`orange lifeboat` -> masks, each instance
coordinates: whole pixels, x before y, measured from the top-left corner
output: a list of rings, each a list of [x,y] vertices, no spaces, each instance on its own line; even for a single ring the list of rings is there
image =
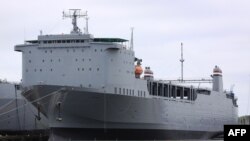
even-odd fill
[[[143,72],[143,70],[141,66],[140,65],[136,65],[135,68],[135,76],[136,78],[140,78],[140,76]]]

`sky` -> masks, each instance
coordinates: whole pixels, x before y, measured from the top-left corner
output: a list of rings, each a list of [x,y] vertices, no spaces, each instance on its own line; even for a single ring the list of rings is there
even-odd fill
[[[250,1],[246,0],[142,0],[40,0],[13,0],[1,1],[0,8],[0,79],[5,79],[16,82],[20,81],[22,76],[21,67],[21,53],[13,51],[15,45],[24,43],[24,40],[29,40],[36,39],[42,29],[43,34],[54,34],[69,33],[72,27],[71,20],[62,18],[62,11],[67,11],[67,9],[77,8],[88,12],[89,18],[89,32],[96,37],[117,37],[126,39],[130,39],[131,27],[134,27],[134,45],[135,55],[143,60],[143,66],[150,66],[154,73],[154,77],[158,79],[176,79],[180,78],[181,67],[180,62],[180,45],[183,41],[184,55],[184,79],[210,78],[215,65],[217,65],[223,70],[224,89],[229,90],[233,89],[238,98],[239,110],[239,116],[243,115],[250,114],[250,10]],[[83,29],[85,23],[84,19],[78,19],[79,28]],[[212,85],[200,84],[207,87]]]

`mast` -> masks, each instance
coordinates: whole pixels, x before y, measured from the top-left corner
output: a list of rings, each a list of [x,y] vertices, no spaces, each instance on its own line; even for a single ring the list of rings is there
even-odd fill
[[[63,18],[72,18],[72,22],[73,28],[71,32],[71,34],[80,34],[81,32],[80,28],[77,26],[77,18],[86,17],[87,15],[87,13],[83,14],[81,13],[81,9],[69,9],[69,12],[65,13],[64,11],[63,14]]]
[[[89,18],[87,12],[87,10],[85,15],[87,16],[85,16],[86,24],[85,30],[85,34],[88,34],[88,22]]]
[[[133,50],[133,32],[134,28],[132,26],[131,31],[131,35],[130,46],[130,50]]]
[[[181,81],[183,81],[183,65],[184,61],[183,54],[183,43],[181,43],[181,60],[180,58],[181,66]]]

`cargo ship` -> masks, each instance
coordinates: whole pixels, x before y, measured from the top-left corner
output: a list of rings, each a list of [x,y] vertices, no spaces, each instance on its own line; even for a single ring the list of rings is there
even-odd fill
[[[133,47],[133,37],[130,41],[130,45],[128,45],[128,40],[120,38],[97,38],[88,32],[88,17],[87,13],[83,13],[78,9],[72,9],[68,12],[63,13],[64,18],[72,18],[73,30],[68,34],[64,34],[46,35],[40,34],[36,40],[28,40],[23,44],[15,45],[15,51],[22,53],[22,80],[21,85],[23,89],[21,93],[25,98],[35,106],[37,110],[43,114],[48,121],[48,126],[51,131],[50,140],[104,140],[155,140],[178,139],[209,139],[223,133],[223,125],[228,124],[237,124],[238,110],[237,99],[232,92],[228,92],[223,89],[222,71],[217,65],[213,70],[211,82],[213,88],[206,88],[196,87],[192,85],[183,85],[188,81],[184,80],[156,80],[150,67],[142,68],[142,59],[136,57]],[[86,26],[84,33],[77,25],[77,19],[82,17],[86,19]]]

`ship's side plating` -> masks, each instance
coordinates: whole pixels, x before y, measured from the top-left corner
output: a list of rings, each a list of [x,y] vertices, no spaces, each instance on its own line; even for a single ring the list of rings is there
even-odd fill
[[[216,93],[211,93],[210,95],[202,94],[198,94],[195,101],[176,99],[167,97],[163,98],[159,96],[155,96],[154,98],[148,98],[135,95],[137,96],[109,93],[105,93],[94,89],[56,86],[37,85],[31,89],[34,90],[33,94],[39,97],[47,96],[50,100],[50,104],[45,107],[45,113],[49,114],[50,127],[54,128],[85,129],[96,130],[100,130],[104,132],[115,130],[118,134],[123,130],[129,129],[132,131],[142,132],[149,131],[165,131],[165,136],[156,136],[156,134],[150,134],[152,135],[150,139],[164,139],[166,136],[168,139],[187,138],[209,138],[223,131],[223,124],[229,124],[236,123],[237,119],[237,110],[232,103],[232,100],[225,97],[227,96]],[[92,139],[100,137],[97,133],[86,139]],[[175,131],[179,134],[183,133],[183,136],[177,136],[168,131]],[[113,135],[113,139],[121,137]],[[49,95],[40,96],[45,92]],[[195,133],[202,133],[196,136]],[[47,98],[43,99],[45,103]],[[193,131],[194,135],[190,135]],[[142,135],[140,139],[144,139]],[[33,97],[32,99],[37,99]]]
[[[42,121],[41,121],[37,119],[37,109],[30,103],[26,100],[24,98],[21,94],[21,90],[19,84],[10,83],[6,81],[1,81],[0,79],[0,131],[1,133],[14,132],[18,132],[30,130],[40,130],[48,128],[44,117]],[[42,113],[41,116],[42,118]]]
[[[220,72],[218,71],[219,77],[214,74],[214,90],[203,90],[155,81],[148,79],[140,79],[137,74],[135,75],[134,61],[136,61],[133,49],[126,46],[126,40],[117,38],[95,38],[89,34],[82,34],[78,32],[74,32],[70,34],[58,35],[40,35],[37,40],[29,41],[25,44],[16,46],[14,50],[22,52],[22,85],[25,90],[21,93],[40,110],[48,118],[50,128],[54,129],[54,133],[58,136],[66,136],[71,139],[94,138],[118,138],[128,139],[137,136],[136,139],[154,139],[199,138],[210,138],[214,135],[223,131],[223,124],[233,124],[237,122],[237,105],[233,96],[220,91],[221,86]],[[86,133],[81,137],[73,133],[73,129],[81,132],[82,130],[93,131],[97,133],[88,138]],[[57,135],[59,129],[62,133],[64,129],[70,129],[64,134]],[[153,133],[145,136],[144,133]],[[185,92],[186,87],[190,92]],[[121,131],[126,131],[128,134]]]

